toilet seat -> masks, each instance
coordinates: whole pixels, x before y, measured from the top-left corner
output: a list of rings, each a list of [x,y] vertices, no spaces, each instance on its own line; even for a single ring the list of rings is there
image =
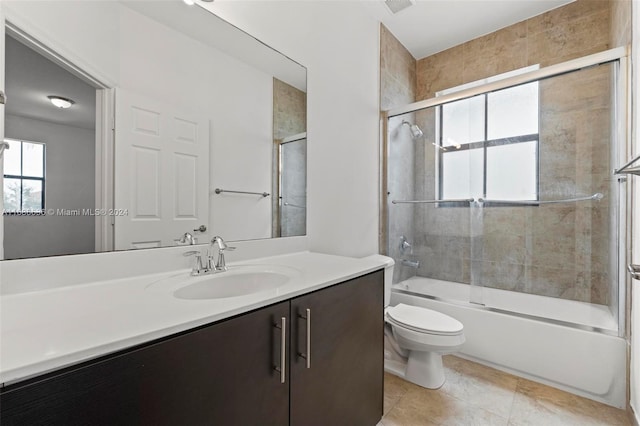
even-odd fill
[[[425,308],[401,304],[388,308],[385,313],[388,322],[396,326],[420,333],[445,336],[455,336],[463,333],[463,324],[457,320],[445,314]]]

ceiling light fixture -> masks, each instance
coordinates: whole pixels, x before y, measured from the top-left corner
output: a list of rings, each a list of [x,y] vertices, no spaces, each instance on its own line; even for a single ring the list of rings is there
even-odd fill
[[[70,107],[76,103],[72,100],[64,97],[50,95],[48,98],[52,104],[58,108],[62,109],[66,109]]]
[[[195,1],[193,0],[183,0],[185,4],[189,5],[190,6],[194,5],[195,3]]]

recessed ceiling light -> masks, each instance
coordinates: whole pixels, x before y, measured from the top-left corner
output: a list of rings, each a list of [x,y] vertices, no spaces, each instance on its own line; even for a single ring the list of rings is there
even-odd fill
[[[50,95],[48,98],[54,106],[58,107],[56,108],[66,109],[70,107],[76,103],[72,100],[64,97]]]
[[[190,6],[194,5],[195,3],[195,1],[193,0],[183,0],[185,4],[189,5]]]

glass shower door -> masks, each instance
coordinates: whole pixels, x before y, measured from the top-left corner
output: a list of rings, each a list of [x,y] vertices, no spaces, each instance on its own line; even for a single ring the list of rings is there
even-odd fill
[[[306,167],[307,153],[306,134],[302,134],[295,137],[288,138],[279,145],[279,191],[278,198],[279,204],[278,225],[281,237],[306,235]]]

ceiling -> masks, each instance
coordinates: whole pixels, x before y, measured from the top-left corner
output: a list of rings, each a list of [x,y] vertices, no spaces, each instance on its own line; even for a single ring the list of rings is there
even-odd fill
[[[361,0],[362,5],[372,17],[382,22],[411,53],[417,60],[468,41],[574,1],[575,0],[416,0],[415,4],[393,15],[382,0]]]
[[[87,84],[72,74],[11,37],[6,36],[6,58],[5,87],[7,95],[6,113],[61,124],[90,129],[95,127],[96,103],[95,99],[96,89]],[[74,100],[75,104],[69,109],[60,109],[53,106],[46,96],[55,95]]]

